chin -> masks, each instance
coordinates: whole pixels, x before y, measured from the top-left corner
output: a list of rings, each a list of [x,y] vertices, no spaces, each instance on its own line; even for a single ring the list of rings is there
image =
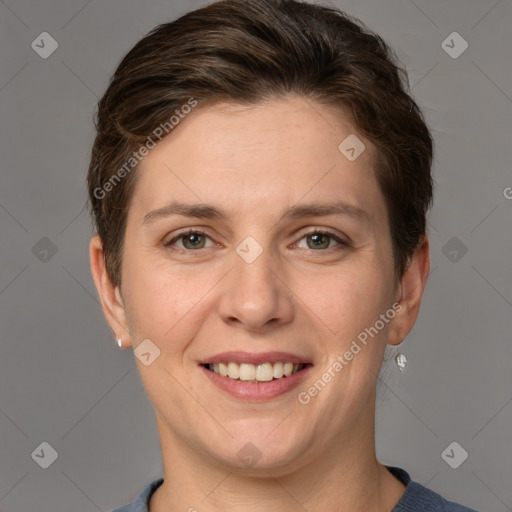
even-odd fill
[[[253,476],[267,476],[270,471],[274,476],[287,474],[306,464],[305,457],[305,450],[308,443],[301,441],[292,435],[278,436],[269,435],[269,429],[263,435],[255,435],[239,436],[229,441],[220,452],[218,444],[212,448],[210,453],[215,460],[232,471]]]

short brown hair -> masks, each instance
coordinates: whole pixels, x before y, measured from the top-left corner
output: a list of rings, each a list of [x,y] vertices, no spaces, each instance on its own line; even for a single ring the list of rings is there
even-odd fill
[[[97,232],[102,240],[108,274],[113,284],[121,285],[121,265],[127,213],[137,176],[136,170],[123,173],[123,179],[112,185],[112,177],[148,139],[159,125],[167,122],[174,112],[190,101],[227,100],[238,103],[256,104],[265,99],[296,94],[323,104],[341,107],[348,112],[356,129],[373,143],[376,149],[375,174],[386,201],[391,234],[396,277],[401,278],[426,228],[426,214],[432,202],[432,183],[431,172],[433,141],[420,110],[410,95],[406,71],[398,62],[396,55],[382,39],[357,20],[337,9],[293,0],[221,0],[157,27],[135,45],[122,60],[98,106],[96,121],[97,135],[94,142],[87,179],[91,211]]]

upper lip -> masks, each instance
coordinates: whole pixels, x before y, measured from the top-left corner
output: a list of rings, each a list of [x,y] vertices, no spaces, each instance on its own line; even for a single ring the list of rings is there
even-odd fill
[[[228,351],[211,356],[199,362],[200,365],[220,363],[236,362],[241,363],[247,363],[255,365],[266,363],[289,362],[296,364],[307,364],[311,362],[306,358],[285,352],[272,352],[254,353],[238,351]]]

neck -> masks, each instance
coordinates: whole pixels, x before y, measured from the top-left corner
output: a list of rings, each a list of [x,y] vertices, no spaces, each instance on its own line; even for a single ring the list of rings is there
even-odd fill
[[[351,435],[340,435],[337,445],[330,445],[300,467],[262,470],[248,474],[221,464],[204,454],[200,454],[159,424],[164,466],[164,482],[151,498],[149,512],[167,512],[184,511],[219,512],[235,508],[239,512],[246,512],[258,510],[271,510],[277,512],[293,510],[320,510],[328,512],[347,510],[354,512],[391,512],[406,488],[375,458],[373,421],[368,424],[369,429],[358,429]]]

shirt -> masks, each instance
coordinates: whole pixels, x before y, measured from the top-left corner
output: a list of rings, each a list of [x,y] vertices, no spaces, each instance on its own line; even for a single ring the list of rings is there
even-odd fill
[[[400,499],[391,512],[478,512],[475,510],[445,499],[437,493],[412,480],[407,472],[400,468],[392,466],[384,466],[407,487]],[[152,495],[163,482],[163,477],[149,484],[142,492],[133,503],[113,510],[112,512],[148,512],[148,507],[149,501]]]

